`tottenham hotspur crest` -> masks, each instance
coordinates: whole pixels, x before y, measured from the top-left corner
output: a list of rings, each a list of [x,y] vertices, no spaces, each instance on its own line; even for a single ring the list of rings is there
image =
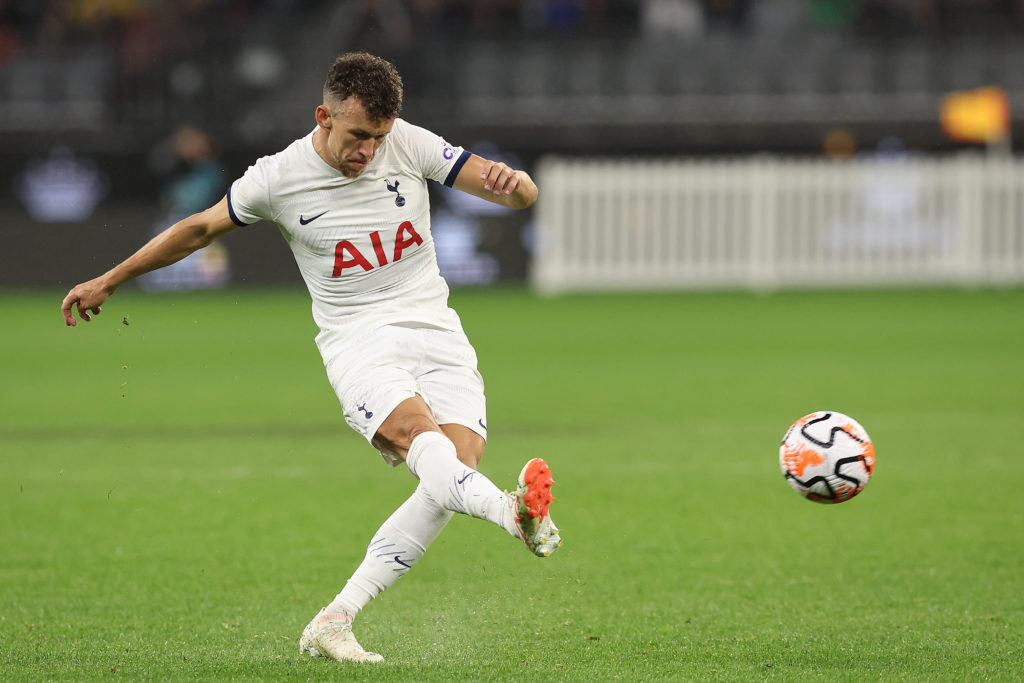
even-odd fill
[[[398,189],[399,183],[400,181],[396,180],[393,185],[385,179],[386,184],[388,191],[396,193],[395,201],[396,207],[403,207],[406,201],[404,197],[400,193]]]

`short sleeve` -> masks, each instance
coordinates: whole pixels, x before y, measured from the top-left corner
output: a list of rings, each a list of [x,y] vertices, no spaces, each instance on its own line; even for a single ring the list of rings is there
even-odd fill
[[[410,124],[406,124],[406,137],[412,155],[416,161],[423,176],[450,187],[461,169],[470,156],[470,152],[460,147],[452,145],[439,136],[423,128]]]
[[[267,166],[271,157],[264,157],[248,168],[244,175],[233,182],[229,188],[227,194],[229,214],[233,222],[240,226],[248,225],[262,219],[272,219],[270,200],[269,184],[267,176]]]

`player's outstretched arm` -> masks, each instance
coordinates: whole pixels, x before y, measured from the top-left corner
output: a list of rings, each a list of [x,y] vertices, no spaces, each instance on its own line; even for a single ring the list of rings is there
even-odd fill
[[[91,320],[91,314],[100,314],[103,302],[115,292],[121,284],[140,275],[176,262],[210,243],[218,237],[238,227],[231,219],[226,196],[213,207],[179,221],[156,236],[134,254],[101,276],[77,285],[69,291],[62,303],[62,311],[66,325],[74,327],[77,323],[72,311],[76,307],[79,317],[86,322]]]
[[[485,159],[474,154],[466,162],[453,183],[453,187],[460,190],[495,203],[515,209],[527,208],[535,203],[538,195],[538,189],[529,174],[524,171],[513,169],[506,164]]]

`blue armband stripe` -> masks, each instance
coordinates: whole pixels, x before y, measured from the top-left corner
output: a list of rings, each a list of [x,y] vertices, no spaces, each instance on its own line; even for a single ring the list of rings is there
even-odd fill
[[[464,165],[471,155],[471,153],[467,150],[463,150],[463,151],[455,163],[452,167],[443,184],[448,187],[452,187],[455,180]]]
[[[228,209],[231,220],[238,226],[244,226],[249,225],[241,221],[237,216],[234,210],[232,205],[231,194],[231,186],[229,186],[227,192],[227,197]]]

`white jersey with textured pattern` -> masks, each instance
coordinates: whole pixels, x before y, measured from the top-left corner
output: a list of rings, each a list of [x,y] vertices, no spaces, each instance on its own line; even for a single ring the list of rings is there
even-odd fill
[[[317,342],[340,341],[386,324],[409,324],[461,330],[459,318],[447,305],[448,288],[439,271],[431,232],[427,178],[451,186],[470,152],[451,145],[438,136],[399,118],[372,160],[357,178],[349,178],[325,162],[313,148],[313,131],[276,154],[261,158],[228,188],[228,203],[233,221],[242,226],[264,218],[275,222],[288,242],[312,298],[313,318],[322,331]]]

